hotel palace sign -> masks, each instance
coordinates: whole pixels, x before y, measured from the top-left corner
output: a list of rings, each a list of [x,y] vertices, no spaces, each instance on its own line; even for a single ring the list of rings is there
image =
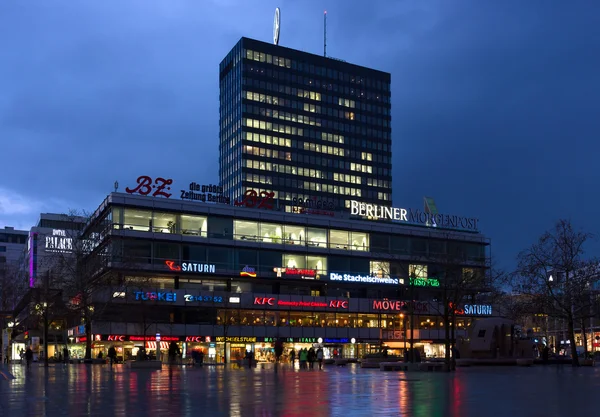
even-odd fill
[[[453,215],[439,214],[433,214],[418,210],[382,206],[375,204],[360,202],[353,199],[350,204],[351,215],[372,218],[378,220],[392,220],[415,224],[421,224],[434,227],[439,227],[470,230],[474,231],[478,230],[478,219]]]

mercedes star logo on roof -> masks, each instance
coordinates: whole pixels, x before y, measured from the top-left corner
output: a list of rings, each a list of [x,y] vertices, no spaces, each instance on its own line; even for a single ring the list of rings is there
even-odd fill
[[[273,40],[275,45],[278,45],[279,41],[280,29],[280,9],[276,8],[275,12],[273,30]]]

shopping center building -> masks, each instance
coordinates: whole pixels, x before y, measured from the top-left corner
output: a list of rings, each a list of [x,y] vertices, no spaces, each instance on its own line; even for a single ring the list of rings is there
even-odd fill
[[[410,222],[411,210],[392,208],[398,219],[375,218],[372,206],[369,218],[364,216],[369,206],[357,201],[358,209],[326,215],[275,211],[266,206],[261,208],[142,196],[132,188],[130,193],[111,193],[95,212],[84,233],[97,239],[93,256],[107,256],[106,266],[95,275],[100,279],[108,277],[105,290],[95,294],[96,318],[92,325],[94,355],[114,344],[123,358],[134,357],[140,347],[155,349],[157,332],[163,350],[174,340],[187,356],[192,349],[202,349],[210,360],[219,361],[239,359],[251,349],[258,360],[270,360],[274,338],[283,338],[287,350],[321,343],[327,356],[358,357],[381,349],[382,343],[398,353],[408,346],[410,335],[408,319],[412,314],[414,344],[427,356],[443,356],[444,327],[441,318],[442,307],[439,302],[447,247],[460,254],[461,268],[484,275],[489,265],[489,240],[468,225],[475,220],[445,216],[466,230],[432,226],[429,222]],[[463,331],[474,318],[494,314],[490,306],[462,305],[456,325],[456,337],[466,336]],[[83,325],[69,329],[70,348],[75,356],[84,355],[85,337]],[[472,304],[477,296],[475,291],[464,299]],[[219,201],[218,195],[204,196],[206,201]]]

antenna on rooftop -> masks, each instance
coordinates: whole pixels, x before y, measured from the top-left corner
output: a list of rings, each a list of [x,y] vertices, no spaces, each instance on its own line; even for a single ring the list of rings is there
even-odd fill
[[[327,19],[327,12],[325,9],[324,14],[324,57],[326,57],[326,48],[327,44],[326,43],[327,33],[326,29]]]

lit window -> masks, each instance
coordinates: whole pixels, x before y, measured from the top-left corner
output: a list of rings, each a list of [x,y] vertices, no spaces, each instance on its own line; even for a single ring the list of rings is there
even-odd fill
[[[370,261],[370,275],[382,278],[386,277],[390,277],[390,262],[382,261]]]
[[[409,266],[409,276],[412,278],[427,278],[428,276],[428,269],[427,265],[411,264]]]

